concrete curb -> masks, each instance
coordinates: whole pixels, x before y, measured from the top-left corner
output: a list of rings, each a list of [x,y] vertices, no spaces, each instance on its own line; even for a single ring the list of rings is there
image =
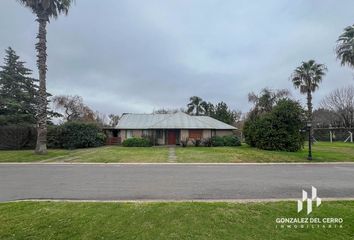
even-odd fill
[[[211,165],[224,165],[228,166],[233,165],[237,166],[240,165],[261,165],[259,166],[266,165],[354,165],[354,162],[281,162],[273,163],[275,162],[259,163],[175,163],[171,162],[163,163],[102,163],[79,162],[81,163],[75,162],[1,162],[0,165],[56,165],[119,165],[174,165],[200,165],[204,166]]]
[[[196,203],[200,202],[211,203],[223,202],[228,203],[255,203],[276,202],[293,201],[297,202],[298,198],[287,198],[275,199],[270,199],[150,199],[142,200],[144,199],[134,200],[135,199],[127,200],[91,200],[69,199],[27,199],[7,201],[1,203],[22,202],[74,202],[81,203],[79,202],[88,203],[93,202],[93,203],[97,202],[108,203]],[[341,201],[354,201],[354,197],[350,198],[344,197],[346,198],[321,198],[322,202]]]

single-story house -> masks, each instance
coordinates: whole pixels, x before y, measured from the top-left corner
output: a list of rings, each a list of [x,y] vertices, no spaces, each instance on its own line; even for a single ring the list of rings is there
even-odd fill
[[[233,135],[233,132],[236,128],[213,118],[208,116],[192,116],[182,112],[176,112],[178,113],[166,114],[123,114],[118,124],[112,131],[117,131],[113,134],[120,139],[118,140],[121,142],[128,138],[135,137],[151,137],[159,145],[176,145],[180,144],[181,140],[194,139],[205,139],[214,136],[220,136]]]

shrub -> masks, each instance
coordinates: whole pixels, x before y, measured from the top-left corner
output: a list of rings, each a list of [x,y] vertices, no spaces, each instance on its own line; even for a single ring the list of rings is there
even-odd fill
[[[192,139],[192,142],[195,147],[199,147],[201,145],[202,141],[199,139]]]
[[[232,136],[222,136],[224,137],[218,136],[213,136],[211,139],[211,145],[216,147],[223,146],[241,146],[241,143],[238,137],[236,136],[230,135]]]
[[[244,131],[246,143],[253,147],[267,150],[294,151],[298,151],[303,147],[304,141],[304,137],[300,131],[304,126],[304,112],[299,103],[288,99],[282,99],[278,103],[271,112],[258,116],[252,117],[245,122]]]
[[[224,141],[223,137],[218,136],[215,136],[211,137],[211,140],[212,146],[218,147],[219,146],[224,146]]]
[[[241,142],[238,137],[234,136],[225,136],[223,137],[224,145],[225,146],[241,146]]]
[[[206,138],[202,140],[202,142],[203,146],[207,147],[211,147],[212,146],[212,142],[211,138]]]
[[[125,147],[151,147],[152,145],[152,144],[148,139],[144,138],[140,138],[132,137],[134,138],[130,138],[123,141],[122,145]]]
[[[190,139],[186,138],[180,141],[180,142],[182,146],[183,147],[187,147],[189,140]]]
[[[80,148],[95,147],[104,145],[106,136],[102,131],[97,124],[93,123],[71,122],[67,122],[57,127],[53,127],[49,129],[48,139],[48,143],[49,147],[55,147],[71,149]]]

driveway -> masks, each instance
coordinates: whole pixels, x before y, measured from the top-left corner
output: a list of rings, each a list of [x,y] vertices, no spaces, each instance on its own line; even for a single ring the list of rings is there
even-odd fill
[[[244,164],[240,165],[234,164],[215,165],[201,164],[77,164],[0,164],[0,201],[27,199],[65,199],[88,200],[211,200],[244,199],[277,199],[300,198],[302,189],[309,190],[312,185],[318,189],[318,196],[324,198],[354,198],[354,164]]]

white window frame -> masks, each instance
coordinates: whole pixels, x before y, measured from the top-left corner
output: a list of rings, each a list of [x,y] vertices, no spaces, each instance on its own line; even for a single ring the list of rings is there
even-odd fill
[[[126,138],[128,139],[133,137],[133,130],[126,130]]]

